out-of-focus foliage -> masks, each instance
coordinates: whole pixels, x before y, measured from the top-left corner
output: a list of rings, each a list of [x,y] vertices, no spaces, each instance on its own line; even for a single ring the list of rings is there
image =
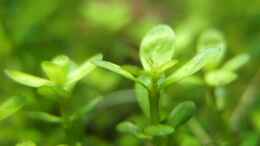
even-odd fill
[[[140,45],[146,33],[158,24],[168,24],[176,34],[166,31],[165,35],[171,35],[169,45],[174,45],[175,53],[167,51],[162,56],[158,56],[161,50],[145,54],[149,57],[152,53],[151,60],[155,59],[155,65],[161,66],[160,70],[170,76],[164,79],[168,82],[165,94],[160,102],[162,119],[165,125],[159,125],[146,129],[146,133],[166,135],[171,134],[169,144],[180,146],[204,146],[258,146],[260,142],[260,95],[259,91],[260,77],[259,65],[260,59],[260,0],[220,0],[216,1],[206,0],[159,0],[65,0],[0,0],[0,83],[0,146],[57,146],[65,146],[64,137],[64,127],[59,124],[65,119],[60,119],[59,98],[54,94],[53,89],[43,85],[54,82],[57,86],[67,82],[66,89],[71,91],[73,86],[73,96],[66,110],[73,115],[77,124],[71,128],[73,132],[72,139],[79,142],[77,146],[110,146],[114,145],[131,146],[138,146],[149,145],[149,139],[139,127],[147,127],[150,110],[147,99],[147,94],[142,85],[137,84],[134,91],[132,82],[112,72],[98,68],[88,73],[85,77],[86,69],[93,64],[84,65],[85,60],[98,53],[103,53],[105,59],[123,66],[119,67],[106,62],[99,62],[99,65],[119,73],[127,78],[136,81],[142,80],[145,84],[149,84],[145,73],[141,69],[145,62],[139,60]],[[218,48],[223,52],[218,56],[211,57],[211,61],[196,75],[188,76],[206,64],[200,64],[200,59],[192,58],[196,53],[200,53],[202,47]],[[177,117],[190,117],[191,112],[195,116],[182,127],[173,129],[168,127],[166,118],[169,113],[173,115],[169,122],[178,125],[175,115],[176,107],[185,108]],[[80,69],[73,73],[59,61],[55,63],[51,58],[64,54],[74,61],[71,67]],[[36,88],[30,88],[15,83],[6,76],[5,72],[6,68],[18,70],[29,73],[33,76],[9,69],[7,73],[15,80]],[[193,104],[185,104],[187,100],[195,102],[196,110]],[[132,121],[123,125],[116,126],[123,121]],[[42,64],[43,71],[41,69],[41,61],[52,60]],[[136,138],[147,139],[148,144]],[[156,46],[143,44],[143,48]],[[124,133],[119,133],[116,129],[120,129]],[[102,94],[103,98],[95,98]],[[95,106],[96,110],[89,112]],[[72,111],[78,111],[74,115]],[[76,65],[83,63],[80,67]],[[137,78],[140,74],[144,75]],[[188,77],[180,81],[184,77]]]

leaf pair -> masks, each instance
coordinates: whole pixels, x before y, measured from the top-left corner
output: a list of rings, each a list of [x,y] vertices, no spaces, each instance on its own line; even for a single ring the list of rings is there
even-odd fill
[[[206,73],[205,79],[207,83],[208,84],[212,86],[223,86],[228,84],[235,80],[237,78],[237,74],[234,72],[237,70],[249,61],[250,56],[246,54],[243,54],[239,55],[226,62],[223,66],[223,67],[217,70],[210,71]]]
[[[44,87],[46,87],[43,89],[53,92],[57,91],[57,87],[58,87],[62,86],[62,90],[69,91],[74,87],[76,83],[90,72],[96,67],[91,62],[91,61],[96,60],[101,60],[103,56],[99,54],[91,58],[78,67],[66,56],[61,55],[55,58],[51,61],[44,61],[42,64],[42,68],[46,75],[47,75],[48,79],[45,79],[31,75],[29,74],[14,70],[7,70],[5,71],[8,76],[13,80],[18,83],[28,86],[37,88]]]
[[[140,58],[145,71],[152,72],[162,73],[176,64],[176,60],[172,60],[173,55],[174,51],[174,42],[175,36],[173,30],[169,26],[163,25],[159,25],[154,28],[150,31],[147,34],[144,38],[141,44],[140,54]],[[201,51],[191,60],[176,71],[168,76],[162,83],[164,87],[169,85],[193,74],[198,71],[204,66],[210,62],[208,61],[217,56],[222,52],[219,48],[208,48]],[[136,81],[142,84],[143,83],[138,80],[130,73],[119,66],[109,62],[100,60],[93,62],[98,66],[109,70],[119,74],[131,80]]]
[[[172,134],[174,132],[174,128],[170,127],[172,126],[160,124],[156,125],[152,125],[144,128],[141,128],[134,124],[135,123],[130,122],[126,121],[128,122],[123,122],[118,125],[117,128],[118,131],[124,133],[130,134],[136,136],[137,138],[144,139],[152,139],[152,137],[165,136]]]
[[[133,123],[131,122],[124,122],[120,123],[117,127],[118,131],[125,133],[131,134],[141,139],[151,139],[152,137],[159,136],[166,136],[172,134],[175,130],[177,128],[181,126],[191,119],[191,118],[194,114],[196,109],[196,107],[194,103],[190,101],[186,101],[182,103],[181,103],[174,108],[167,118],[167,124],[163,124],[151,125],[142,129]]]

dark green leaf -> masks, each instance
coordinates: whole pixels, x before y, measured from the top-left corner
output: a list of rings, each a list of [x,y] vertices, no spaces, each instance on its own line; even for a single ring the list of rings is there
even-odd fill
[[[62,121],[63,120],[59,117],[54,115],[48,114],[50,113],[40,112],[30,112],[29,115],[31,117],[35,119],[36,119],[47,122],[52,123],[61,123]]]
[[[144,129],[144,132],[147,134],[151,136],[166,136],[172,134],[174,132],[174,128],[170,126],[166,125],[154,125],[150,126]]]
[[[137,135],[135,134],[139,133],[140,130],[139,130],[138,126],[130,122],[126,121],[127,122],[123,122],[119,124],[118,123],[117,130],[123,133],[129,133],[127,134]]]
[[[168,118],[168,123],[172,125],[172,126],[176,128],[186,123],[193,115],[196,109],[196,107],[194,103],[190,101],[186,101],[186,102],[181,103],[176,106],[170,114]]]

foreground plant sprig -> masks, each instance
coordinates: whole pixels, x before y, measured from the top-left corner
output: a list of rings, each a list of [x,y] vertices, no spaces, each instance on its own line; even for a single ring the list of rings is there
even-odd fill
[[[165,89],[174,83],[178,82],[187,77],[197,72],[208,63],[213,58],[219,56],[221,52],[221,48],[218,47],[214,48],[209,47],[202,50],[189,61],[181,67],[170,73],[167,72],[173,68],[177,61],[174,57],[175,43],[175,33],[168,25],[158,25],[146,34],[142,41],[140,51],[140,58],[143,68],[142,73],[137,76],[134,75],[118,65],[102,60],[96,60],[92,62],[98,66],[109,70],[119,74],[135,82],[136,84],[135,89],[137,97],[137,100],[143,112],[149,120],[150,125],[146,127],[142,127],[130,122],[124,122],[119,124],[118,128],[120,131],[129,133],[134,135],[141,139],[148,139],[152,140],[154,144],[158,146],[162,144],[160,138],[165,137],[173,133],[175,129],[182,125],[191,118],[195,109],[195,105],[193,102],[189,101],[182,103],[175,108],[173,108],[173,112],[164,118],[162,118],[160,106],[160,98],[162,98],[162,94],[167,94],[163,91]],[[162,121],[168,121],[166,123]]]
[[[41,65],[43,72],[46,74],[47,78],[39,77],[15,70],[5,70],[6,75],[16,82],[29,87],[37,88],[38,92],[43,95],[48,96],[55,96],[60,106],[60,116],[53,115],[45,112],[33,111],[29,111],[29,116],[32,118],[51,123],[57,123],[61,125],[64,129],[66,137],[65,140],[69,142],[66,143],[74,145],[77,141],[70,141],[72,132],[70,131],[74,124],[82,119],[88,113],[99,103],[101,98],[96,98],[91,101],[85,105],[71,112],[67,109],[68,105],[73,98],[71,97],[72,91],[78,81],[82,79],[88,74],[95,69],[95,65],[91,63],[91,61],[102,60],[102,55],[98,54],[85,61],[84,63],[78,66],[66,56],[63,55],[56,57],[50,61],[43,61]],[[19,97],[13,97],[1,105],[0,106],[0,120],[4,119],[22,108],[23,106],[27,104],[25,98]]]

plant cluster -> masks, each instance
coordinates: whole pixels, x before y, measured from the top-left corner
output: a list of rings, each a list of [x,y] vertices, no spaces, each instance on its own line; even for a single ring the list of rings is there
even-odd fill
[[[208,97],[210,102],[214,104],[213,109],[220,111],[225,111],[226,90],[225,86],[238,78],[236,71],[243,65],[248,62],[249,58],[248,54],[241,54],[223,63],[226,47],[225,40],[220,32],[216,30],[208,30],[200,36],[197,47],[197,54],[185,63],[179,65],[179,61],[175,54],[176,50],[176,38],[178,38],[170,27],[166,25],[158,25],[150,30],[143,38],[140,47],[139,56],[142,66],[142,68],[133,65],[126,68],[104,60],[101,54],[95,55],[80,65],[78,65],[65,55],[61,55],[56,57],[50,61],[43,61],[41,67],[47,78],[39,77],[15,70],[6,69],[5,73],[16,82],[29,87],[36,88],[39,94],[44,96],[51,97],[57,103],[59,111],[56,115],[50,113],[39,111],[30,111],[29,114],[32,118],[51,123],[57,123],[63,130],[64,137],[62,144],[69,145],[82,146],[82,142],[84,119],[102,100],[101,96],[90,101],[84,106],[70,109],[70,104],[73,100],[73,90],[78,82],[90,73],[97,67],[112,71],[134,82],[134,89],[137,101],[143,113],[143,122],[133,121],[130,120],[119,123],[117,127],[118,131],[135,136],[144,143],[150,143],[155,146],[165,146],[172,145],[171,140],[181,127],[189,121],[194,115],[197,109],[196,105],[193,101],[189,100],[179,103],[174,107],[165,107],[163,101],[170,96],[167,92],[168,89],[173,87],[184,80],[192,80],[196,79],[203,83],[208,91]],[[2,103],[0,107],[0,120],[3,120],[10,116],[30,103],[28,98],[19,96],[15,96]],[[205,132],[197,120],[194,117],[189,123],[191,131],[203,136],[200,131]],[[35,146],[34,142],[27,141],[17,144],[17,146]],[[207,145],[223,145],[213,139]],[[203,70],[203,77],[194,75],[197,71]]]

